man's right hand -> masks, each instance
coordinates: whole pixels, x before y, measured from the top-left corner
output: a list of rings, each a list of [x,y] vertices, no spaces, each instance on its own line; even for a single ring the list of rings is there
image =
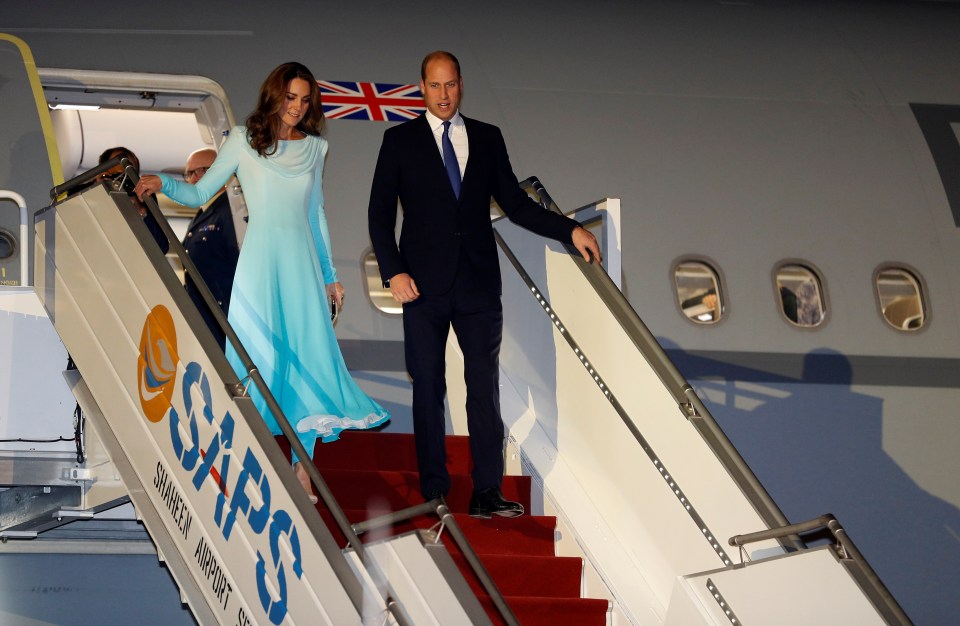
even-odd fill
[[[389,282],[392,296],[399,303],[408,303],[417,299],[420,295],[415,282],[409,274],[405,273],[401,273],[392,277]]]

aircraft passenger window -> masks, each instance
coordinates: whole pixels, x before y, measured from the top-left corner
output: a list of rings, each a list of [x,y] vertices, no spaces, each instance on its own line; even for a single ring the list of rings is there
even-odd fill
[[[12,234],[4,230],[0,230],[0,260],[5,260],[13,257],[16,251],[16,240]]]
[[[675,267],[674,272],[676,293],[678,306],[686,318],[697,324],[712,324],[720,320],[723,314],[724,304],[718,275],[715,269],[706,263],[699,261],[688,261],[679,262]]]
[[[402,306],[393,299],[390,289],[383,286],[375,254],[371,251],[364,256],[363,265],[366,288],[371,301],[376,308],[384,313],[397,315],[402,314]]]
[[[776,286],[778,294],[778,301],[782,312],[791,324],[799,327],[810,328],[818,326],[824,321],[826,311],[821,280],[816,272],[807,266],[796,264],[784,264],[776,271]]]
[[[915,274],[905,269],[894,267],[888,267],[880,270],[876,273],[876,287],[881,311],[885,321],[898,330],[907,331],[915,331],[924,326],[926,319],[926,308],[920,281]]]

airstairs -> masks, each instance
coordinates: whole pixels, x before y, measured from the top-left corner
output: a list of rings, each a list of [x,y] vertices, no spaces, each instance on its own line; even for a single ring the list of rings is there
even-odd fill
[[[907,617],[834,518],[828,515],[798,524],[789,523],[622,294],[615,280],[598,266],[585,264],[570,247],[537,239],[503,219],[495,225],[504,277],[504,303],[509,302],[510,323],[505,325],[501,362],[504,418],[523,455],[523,464],[599,574],[628,622],[640,624],[910,624]],[[616,215],[599,232],[606,255],[619,249],[619,201],[609,200],[580,209],[572,216],[584,223],[597,222],[610,206]],[[545,207],[559,210],[538,180],[529,178],[522,186]]]
[[[93,451],[112,462],[102,468],[119,476],[124,490],[199,624],[233,624],[490,623],[472,594],[458,597],[447,553],[431,549],[421,533],[394,538],[389,549],[363,547],[348,524],[342,529],[352,541],[346,551],[339,546],[292,474],[289,464],[250,402],[245,385],[233,373],[166,260],[125,193],[97,184],[36,214],[35,290],[78,369],[65,372],[89,425]],[[82,486],[62,488],[63,495],[28,508],[45,527],[62,523],[64,515],[93,515],[102,499],[103,507],[116,504],[116,492],[101,498],[97,487],[110,483],[89,467],[73,467],[64,477]],[[401,578],[431,580],[429,594],[412,584],[396,591],[385,567]],[[21,519],[3,532],[5,537],[25,536],[43,529]],[[334,517],[343,517],[334,502]]]
[[[199,624],[449,624],[520,623],[480,563],[477,578],[462,577],[453,562],[477,561],[460,528],[471,524],[459,502],[390,501],[376,520],[339,488],[328,489],[320,471],[310,472],[328,506],[313,507],[289,470],[288,449],[267,431],[239,381],[126,195],[97,184],[37,214],[35,222],[35,290],[77,367],[65,374],[86,418],[84,462],[65,453],[31,463],[18,461],[12,488],[0,492],[0,538],[29,539],[72,519],[91,517],[128,498]],[[828,516],[795,525],[786,520],[604,271],[573,258],[561,245],[544,241],[503,220],[497,222],[507,315],[501,359],[503,413],[509,429],[511,463],[533,488],[531,512],[557,518],[558,553],[585,559],[581,594],[609,600],[608,624],[910,624],[835,518]],[[413,488],[405,468],[372,467],[373,478],[403,492]],[[463,391],[456,371],[447,374],[455,431],[462,432]],[[438,547],[421,514],[442,516],[453,556]],[[604,205],[586,207],[577,217],[588,221],[604,217]],[[534,180],[527,190],[547,207],[557,208]],[[448,347],[448,366],[455,371],[459,363],[454,340]],[[614,228],[601,237],[607,250],[616,247]],[[338,461],[330,457],[322,473],[334,477]],[[366,433],[349,433],[343,443],[357,441]],[[357,534],[378,537],[364,545]]]

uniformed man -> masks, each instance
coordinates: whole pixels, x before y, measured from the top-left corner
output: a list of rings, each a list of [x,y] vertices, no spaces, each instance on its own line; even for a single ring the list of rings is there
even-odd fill
[[[230,203],[225,191],[221,190],[206,206],[200,209],[188,227],[183,244],[200,275],[225,314],[228,310],[239,249]],[[206,172],[217,156],[216,150],[208,148],[195,151],[188,157],[184,172],[184,181],[195,185]],[[225,344],[225,335],[208,309],[193,279],[188,273],[185,279],[186,288],[222,348]]]

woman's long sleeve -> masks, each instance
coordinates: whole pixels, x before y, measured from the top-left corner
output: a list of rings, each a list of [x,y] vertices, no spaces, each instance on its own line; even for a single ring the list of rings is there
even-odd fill
[[[333,261],[331,240],[324,208],[324,200],[322,186],[322,166],[317,173],[310,199],[309,215],[311,230],[313,235],[318,256],[323,274],[324,283],[329,284],[337,282],[337,273]],[[327,146],[324,142],[322,157],[326,156]]]
[[[246,141],[245,133],[235,127],[220,149],[214,162],[200,180],[194,185],[165,174],[159,174],[162,184],[161,191],[168,197],[181,204],[192,207],[199,207],[205,203],[217,193],[237,170],[242,146],[242,142]]]

